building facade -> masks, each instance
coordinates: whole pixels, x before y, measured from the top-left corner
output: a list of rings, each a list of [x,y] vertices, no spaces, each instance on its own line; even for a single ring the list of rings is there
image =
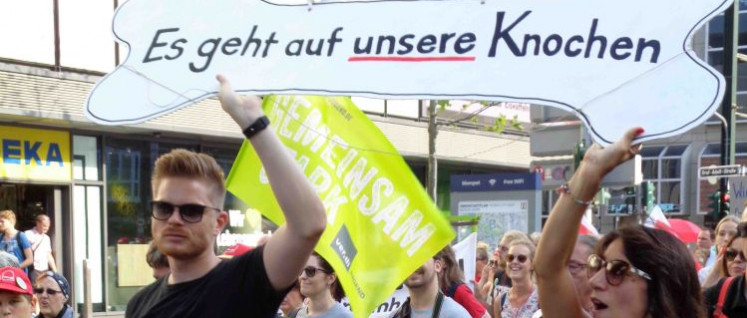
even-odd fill
[[[721,164],[720,155],[722,122],[713,117],[704,124],[678,136],[645,143],[641,151],[643,179],[655,183],[656,202],[668,217],[686,218],[699,224],[713,227],[716,221],[710,215],[709,196],[718,189],[718,184],[711,180],[699,179],[698,168]],[[573,151],[579,140],[586,138],[579,123],[572,114],[546,107],[532,109],[532,120],[538,128],[531,131],[531,145],[532,155],[537,157],[532,166],[548,172],[546,165],[564,174],[553,173],[548,176],[562,180],[573,170]],[[640,188],[626,188],[609,189],[610,197],[608,203],[595,211],[595,225],[604,232],[614,229],[620,220],[642,212]],[[695,34],[693,41],[693,49],[698,56],[721,72],[723,63],[724,18],[722,13]],[[736,135],[732,137],[736,142],[735,164],[747,165],[747,120],[737,117]],[[747,64],[739,62],[738,69],[737,111],[744,112],[747,104]],[[747,52],[747,1],[738,1],[740,5],[739,50],[742,54]],[[543,215],[545,219],[557,197],[552,190],[556,182],[545,183]],[[744,182],[732,183],[731,196],[732,202],[745,202]],[[739,217],[744,207],[732,205],[731,214]],[[553,143],[547,140],[552,137]]]

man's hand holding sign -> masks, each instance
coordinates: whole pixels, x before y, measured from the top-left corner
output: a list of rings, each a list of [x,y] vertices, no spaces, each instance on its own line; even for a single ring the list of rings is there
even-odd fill
[[[300,273],[310,253],[314,248],[320,234],[319,230],[326,226],[325,218],[312,212],[325,210],[315,192],[299,169],[290,169],[295,163],[272,130],[261,130],[247,139],[260,159],[269,179],[274,180],[271,184],[274,196],[285,216],[287,225],[279,228],[265,245],[264,254],[264,262],[269,280],[276,289],[282,289],[291,285],[298,278],[287,273]],[[219,97],[223,108],[234,120],[246,134],[246,129],[259,121],[264,115],[261,106],[261,100],[255,96],[238,96],[226,78],[219,74],[217,78],[220,83]],[[249,180],[242,180],[245,184]],[[288,246],[295,247],[289,250]]]

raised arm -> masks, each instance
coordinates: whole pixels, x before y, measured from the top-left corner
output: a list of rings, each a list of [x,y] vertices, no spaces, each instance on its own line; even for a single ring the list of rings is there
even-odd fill
[[[723,271],[722,265],[723,259],[723,255],[719,255],[713,266],[711,268],[701,286],[703,290],[707,289],[717,284],[721,278],[728,276]]]
[[[595,196],[603,177],[616,166],[634,156],[638,150],[638,146],[632,146],[632,140],[644,130],[640,128],[630,129],[618,142],[604,149],[595,144],[588,150],[581,164],[569,182],[569,191],[561,196],[553,208],[544,229],[537,249],[534,267],[538,285],[540,304],[545,318],[573,318],[586,316],[583,311],[567,266],[574,248],[580,222],[587,206],[581,202],[588,202]]]
[[[249,140],[261,160],[275,196],[285,216],[286,224],[278,229],[266,243],[263,254],[265,268],[270,281],[276,290],[284,289],[295,282],[326,226],[326,215],[324,206],[310,183],[272,129],[264,129]],[[255,96],[238,96],[225,77],[219,74],[217,78],[220,83],[219,99],[223,108],[243,130],[253,123],[264,114],[261,108],[261,100]]]

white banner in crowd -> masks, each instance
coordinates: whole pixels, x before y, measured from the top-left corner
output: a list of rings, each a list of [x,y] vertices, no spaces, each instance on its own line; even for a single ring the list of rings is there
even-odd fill
[[[474,290],[474,285],[472,282],[475,277],[476,263],[477,233],[472,233],[461,241],[453,245],[452,247],[455,253],[457,261],[465,276],[465,281],[470,288],[470,289]]]
[[[728,178],[730,197],[730,208],[731,206],[730,214],[735,216],[744,220],[744,213],[747,202],[747,177],[732,177]]]
[[[403,285],[392,294],[388,299],[388,300],[378,306],[371,314],[368,318],[387,318],[400,307],[406,301],[409,296],[409,293],[406,287]],[[347,298],[343,298],[341,301],[341,303],[350,310],[350,305]]]
[[[226,74],[237,90],[254,94],[350,95],[394,99],[460,99],[505,101],[550,105],[574,112],[587,124],[594,139],[605,144],[615,140],[634,124],[646,128],[641,141],[675,135],[696,126],[708,119],[722,101],[724,77],[694,55],[691,45],[693,33],[731,4],[731,0],[703,0],[686,2],[671,0],[634,0],[614,3],[589,0],[484,1],[480,0],[365,1],[314,4],[312,11],[305,5],[283,5],[266,1],[227,0],[217,1],[189,0],[130,0],[120,5],[113,20],[113,35],[130,51],[125,61],[94,87],[85,106],[88,118],[100,124],[128,124],[144,122],[216,94],[216,73]]]

